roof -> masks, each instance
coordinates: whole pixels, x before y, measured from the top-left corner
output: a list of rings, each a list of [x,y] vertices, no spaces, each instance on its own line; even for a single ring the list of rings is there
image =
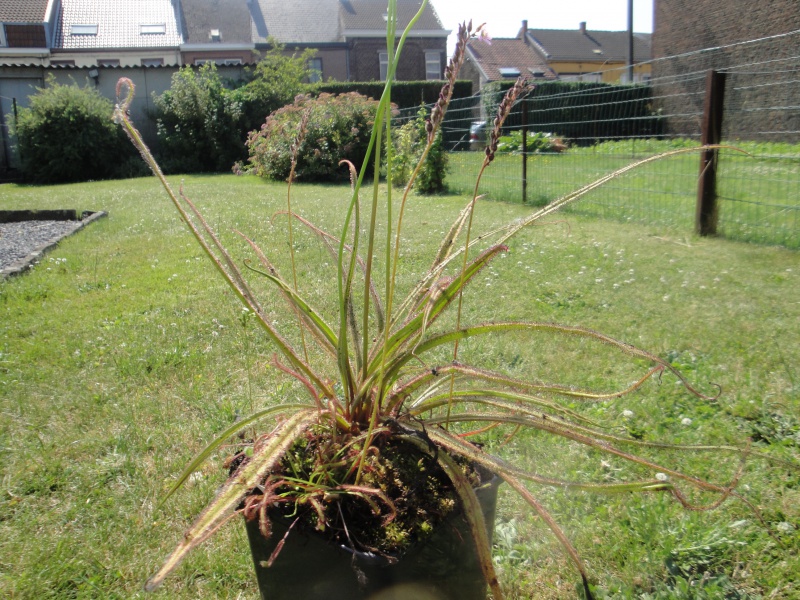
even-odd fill
[[[549,61],[570,60],[588,62],[627,61],[628,35],[627,31],[556,30],[551,29],[528,29],[526,33],[528,39],[536,44]],[[639,62],[651,60],[651,34],[641,33],[634,33],[634,61]]]
[[[538,53],[529,46],[520,38],[493,38],[490,44],[477,40],[471,40],[467,46],[468,55],[477,65],[489,81],[508,79],[512,80],[521,75],[527,78],[536,77],[555,78],[555,75]]]
[[[261,44],[271,37],[282,43],[318,44],[344,42],[346,37],[385,35],[387,0],[255,0],[249,5],[252,17],[253,41]],[[435,35],[446,37],[448,33],[442,26],[438,16],[431,5],[427,3],[426,8],[410,34]],[[398,27],[405,27],[417,12],[422,4],[421,0],[398,0]]]
[[[316,44],[342,41],[340,33],[339,0],[258,0],[251,3],[253,42],[264,43],[270,37],[282,43]]]
[[[44,22],[49,0],[0,0],[0,22],[11,23],[42,23]]]
[[[345,30],[368,31],[386,31],[386,19],[384,18],[387,8],[387,0],[340,0],[342,23]],[[429,2],[412,31],[442,31],[443,36],[447,35],[435,10]],[[398,31],[402,31],[418,11],[422,4],[421,0],[398,0],[397,5]]]
[[[111,48],[176,47],[182,43],[182,37],[178,28],[174,4],[169,0],[61,0],[62,7],[56,33],[54,47],[66,49],[95,48]]]
[[[251,31],[251,16],[247,3],[243,0],[181,0],[183,23],[184,42],[190,44],[206,44],[217,40],[212,40],[211,30],[219,31],[219,42],[223,44],[238,43],[248,43],[252,42]]]

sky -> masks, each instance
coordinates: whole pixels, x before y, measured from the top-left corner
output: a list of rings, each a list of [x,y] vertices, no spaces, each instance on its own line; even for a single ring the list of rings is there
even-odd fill
[[[552,0],[548,1],[502,0],[429,0],[436,10],[445,28],[456,31],[459,23],[472,19],[474,26],[484,22],[491,37],[515,37],[521,27],[522,20],[527,19],[529,28],[552,29],[578,29],[580,22],[585,21],[589,30],[599,30],[622,31],[627,30],[627,14],[628,0]],[[652,33],[653,0],[633,0],[634,32]],[[448,52],[452,53],[455,34],[451,33],[448,43]]]

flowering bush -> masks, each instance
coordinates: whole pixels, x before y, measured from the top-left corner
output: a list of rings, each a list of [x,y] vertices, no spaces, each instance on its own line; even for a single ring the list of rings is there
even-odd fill
[[[297,137],[301,122],[304,122],[304,136],[297,149],[295,173],[298,179],[306,181],[321,181],[348,178],[348,170],[340,168],[339,161],[348,160],[360,169],[366,155],[373,123],[379,103],[355,92],[340,95],[322,94],[318,97],[298,96],[293,104],[286,106],[270,115],[260,130],[251,132],[247,142],[249,153],[249,170],[259,176],[276,180],[285,180],[290,175],[292,156],[291,148]]]

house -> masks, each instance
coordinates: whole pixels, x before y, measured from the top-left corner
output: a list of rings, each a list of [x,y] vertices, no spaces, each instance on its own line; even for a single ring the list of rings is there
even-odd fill
[[[29,66],[46,64],[50,53],[49,49],[52,44],[55,0],[0,0],[0,65],[14,65]]]
[[[181,8],[183,41],[180,46],[181,65],[197,65],[212,61],[218,65],[231,65],[250,64],[256,62],[255,46],[253,38],[253,24],[257,14],[259,23],[263,18],[257,7],[257,3],[240,0],[180,0]]]
[[[347,44],[341,33],[341,5],[344,3],[339,0],[296,0],[289,2],[282,0],[254,0],[251,4],[252,26],[252,38],[258,50],[265,51],[275,42],[284,44],[289,55],[308,49],[316,49],[316,55],[309,66],[317,73],[313,79],[333,79],[341,81],[349,80],[349,56]]]
[[[385,42],[386,12],[386,0],[340,0],[341,36],[348,46],[349,66],[349,80],[361,81],[374,80],[385,80],[388,63],[388,55]],[[447,55],[446,42],[449,30],[444,30],[433,6],[429,2],[406,41],[396,75],[398,80],[433,80],[442,78]],[[397,36],[401,34],[403,29],[418,11],[422,2],[418,0],[400,0],[397,4],[398,19]]]
[[[176,66],[180,64],[179,47],[182,42],[182,33],[179,25],[180,3],[176,0],[138,0],[134,2],[122,0],[59,0],[59,8],[50,61],[50,66],[93,66],[104,67],[127,66]]]
[[[538,52],[520,37],[515,38],[493,38],[490,43],[479,40],[472,40],[468,43],[465,61],[460,77],[464,79],[470,79],[473,83],[473,90],[481,89],[484,85],[490,82],[516,79],[520,76],[533,80],[551,80],[556,78],[556,74]]]
[[[221,65],[256,63],[258,52],[266,50],[276,41],[285,45],[289,54],[311,48],[317,52],[311,65],[322,80],[385,80],[388,60],[385,38],[386,0],[180,0],[0,0],[0,66],[13,64],[89,68],[145,66],[175,67],[212,61]],[[442,79],[446,56],[446,42],[449,31],[444,29],[433,7],[428,4],[407,40],[396,78],[403,80]],[[398,36],[420,8],[422,0],[398,0]]]
[[[627,70],[629,37],[627,31],[592,31],[588,29],[586,22],[581,22],[578,30],[530,29],[527,21],[523,21],[520,36],[545,59],[546,63],[557,75],[559,79],[566,80],[601,82],[627,82],[628,78]],[[644,33],[633,33],[633,82],[649,81],[651,74],[651,35]]]
[[[550,80],[554,79],[613,83],[627,80],[628,48],[628,33],[624,31],[588,31],[584,22],[575,30],[529,29],[527,20],[523,20],[521,28],[516,38],[495,38],[488,44],[480,40],[471,40],[468,45],[466,63],[461,75],[472,80],[477,89],[489,82],[516,78],[521,75],[532,80]],[[651,66],[650,34],[634,33],[634,82],[641,82],[650,80]]]
[[[295,0],[289,3],[284,0],[252,0],[253,36],[257,49],[266,49],[272,40],[285,44],[288,53],[310,48],[317,51],[312,66],[323,80],[356,81],[385,80],[388,63],[386,40],[387,4],[385,0]],[[446,55],[446,41],[450,31],[444,29],[433,7],[429,3],[406,41],[396,75],[399,80],[442,79]],[[398,37],[419,9],[421,0],[398,0]]]

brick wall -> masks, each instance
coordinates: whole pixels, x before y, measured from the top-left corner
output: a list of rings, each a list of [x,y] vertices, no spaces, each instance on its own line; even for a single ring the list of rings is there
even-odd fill
[[[690,135],[699,131],[698,113],[702,113],[704,80],[702,75],[707,69],[725,70],[729,73],[726,88],[726,112],[722,133],[727,138],[799,141],[796,131],[800,130],[800,115],[795,111],[777,110],[777,106],[796,104],[790,98],[800,96],[800,88],[789,84],[781,85],[781,79],[798,79],[800,47],[800,34],[784,35],[800,29],[800,0],[656,0],[654,11],[653,55],[656,60],[653,66],[653,78],[661,100],[660,107],[665,115],[683,115],[668,117],[667,130],[675,134]],[[762,40],[775,36],[780,38]]]
[[[405,43],[396,75],[398,80],[425,80],[425,51],[439,50],[441,57],[441,69],[443,74],[446,58],[446,38],[408,38]],[[350,49],[350,81],[365,81],[378,80],[380,75],[379,64],[379,52],[385,52],[386,46],[385,39],[360,38],[352,41]]]

